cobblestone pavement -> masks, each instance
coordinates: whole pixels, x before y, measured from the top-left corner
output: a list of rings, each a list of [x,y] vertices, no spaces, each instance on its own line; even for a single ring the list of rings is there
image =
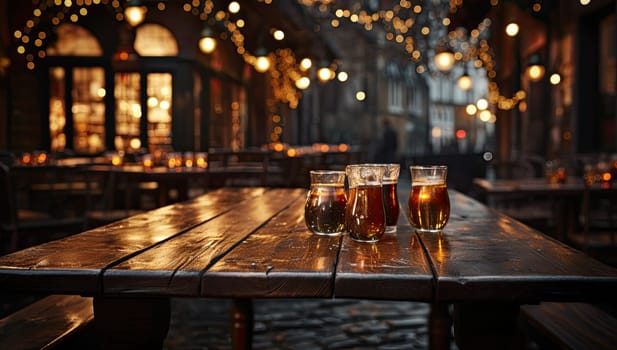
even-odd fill
[[[270,299],[254,301],[255,320],[253,349],[370,349],[387,350],[410,349],[428,349],[428,338],[427,315],[429,311],[429,304],[412,302],[378,301],[339,299]],[[231,349],[230,326],[231,301],[216,299],[172,299],[172,318],[169,332],[164,345],[164,350],[215,349]],[[457,347],[452,345],[453,350]]]

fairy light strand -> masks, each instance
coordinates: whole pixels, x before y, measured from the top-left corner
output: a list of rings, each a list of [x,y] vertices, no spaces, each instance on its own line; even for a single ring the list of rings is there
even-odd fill
[[[368,31],[372,30],[379,25],[383,30],[386,39],[400,44],[418,66],[417,73],[427,72],[427,56],[425,52],[431,45],[423,44],[418,41],[429,40],[435,29],[427,23],[426,16],[438,18],[444,14],[443,9],[418,4],[414,5],[411,1],[401,0],[389,9],[366,10],[359,2],[352,2],[349,8],[334,8],[335,4],[334,0],[297,0],[300,4],[315,9],[323,16],[331,15],[330,25],[336,29],[343,20],[358,24]],[[27,69],[35,70],[37,60],[46,58],[46,42],[50,40],[54,27],[67,22],[76,23],[90,13],[89,7],[102,5],[110,9],[115,20],[124,21],[123,7],[125,1],[113,0],[78,0],[72,1],[50,0],[41,0],[22,30],[17,30],[12,34],[17,43],[17,52],[25,57]],[[525,92],[519,91],[511,97],[502,96],[497,82],[493,55],[487,41],[477,39],[490,29],[490,24],[485,20],[467,37],[455,31],[448,33],[452,46],[467,42],[466,53],[461,51],[461,55],[474,58],[474,67],[486,69],[488,80],[488,100],[499,109],[509,110],[525,99]],[[182,9],[209,23],[221,22],[228,33],[223,33],[221,39],[228,39],[234,44],[236,51],[246,63],[253,64],[257,57],[246,50],[244,43],[245,37],[239,22],[230,20],[230,13],[222,9],[215,12],[215,3],[211,0],[192,0],[183,2]],[[270,59],[274,64],[270,75],[275,81],[273,85],[275,99],[293,108],[297,107],[301,94],[293,83],[303,74],[292,50],[271,52]],[[447,11],[454,14],[462,5],[464,0],[450,0]],[[443,31],[449,23],[447,16],[436,30]],[[271,4],[273,0],[255,0],[259,3]],[[166,8],[162,1],[157,7],[160,12]]]

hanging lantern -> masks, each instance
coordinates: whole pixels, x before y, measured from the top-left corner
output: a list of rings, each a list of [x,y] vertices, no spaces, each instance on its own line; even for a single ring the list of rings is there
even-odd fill
[[[438,70],[442,72],[448,72],[453,67],[455,60],[454,54],[451,50],[447,49],[438,49],[436,53],[434,58],[434,62]]]
[[[545,68],[540,59],[540,55],[534,54],[529,58],[528,63],[527,69],[526,71],[527,75],[531,81],[536,82],[540,80],[544,77],[545,72]]]
[[[254,66],[256,71],[263,73],[269,70],[270,66],[270,61],[267,55],[267,50],[262,47],[256,50],[256,59],[255,64]]]
[[[471,89],[473,85],[473,81],[470,75],[468,74],[466,70],[465,70],[463,74],[458,78],[457,83],[457,84],[461,90],[466,91],[470,90]]]
[[[128,0],[127,5],[124,11],[125,19],[131,26],[136,27],[144,21],[147,10],[146,6],[139,0]]]
[[[211,53],[216,49],[217,43],[216,39],[214,38],[214,34],[212,30],[208,27],[204,27],[204,28],[201,33],[201,37],[199,41],[199,47],[202,52],[206,54],[210,54]]]

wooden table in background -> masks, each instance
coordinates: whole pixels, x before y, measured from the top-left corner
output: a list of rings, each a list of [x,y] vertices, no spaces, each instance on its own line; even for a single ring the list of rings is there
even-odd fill
[[[185,167],[179,167],[171,169],[162,166],[157,167],[147,168],[138,164],[117,166],[109,165],[95,165],[87,167],[86,170],[93,173],[108,173],[113,172],[116,176],[116,183],[125,187],[128,192],[131,189],[137,191],[140,183],[146,183],[153,182],[157,184],[156,193],[156,206],[162,206],[170,204],[174,202],[180,202],[189,199],[189,192],[191,181],[201,182],[205,188],[208,174],[206,169],[194,167],[189,168]],[[169,196],[171,188],[177,190],[177,197],[174,201]],[[126,200],[129,201],[132,199],[130,192]]]
[[[511,327],[520,304],[549,300],[584,301],[612,300],[617,292],[617,271],[484,206],[460,193],[451,192],[452,210],[451,220],[442,235],[415,233],[401,214],[397,234],[387,234],[376,244],[354,242],[345,234],[336,237],[318,236],[309,232],[303,222],[306,189],[222,188],[191,200],[164,207],[66,238],[0,257],[0,288],[6,292],[79,294],[93,297],[98,333],[105,347],[117,349],[160,348],[168,330],[171,297],[221,297],[234,299],[232,344],[235,349],[251,348],[252,298],[360,298],[428,302],[433,306],[429,321],[431,349],[447,349],[451,322],[448,305],[455,304],[454,324],[461,346],[482,344],[489,348],[502,341],[512,341],[510,333],[499,339],[485,338],[483,334],[487,327]],[[473,317],[470,308],[477,309],[483,317],[493,316],[488,325],[485,318]]]
[[[575,232],[580,231],[587,237],[589,229],[589,219],[594,202],[600,198],[608,198],[617,199],[617,187],[608,183],[596,183],[590,186],[585,185],[582,178],[569,177],[565,183],[550,183],[544,178],[514,179],[506,179],[490,180],[482,178],[473,179],[473,184],[487,205],[500,210],[500,206],[505,203],[507,204],[517,200],[523,203],[523,211],[528,213],[533,211],[537,213],[543,211],[542,205],[549,206],[549,215],[555,226],[555,237],[563,242],[567,242]],[[517,213],[517,209],[513,209],[512,213]],[[505,213],[510,213],[506,208]]]

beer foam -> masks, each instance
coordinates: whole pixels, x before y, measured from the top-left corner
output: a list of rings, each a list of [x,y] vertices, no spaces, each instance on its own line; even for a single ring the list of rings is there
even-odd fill
[[[426,177],[412,180],[412,186],[425,186],[430,185],[434,186],[438,185],[442,185],[446,184],[442,177],[438,176],[429,176],[431,177]]]
[[[344,187],[344,184],[334,183],[314,183],[310,186],[317,187]]]

